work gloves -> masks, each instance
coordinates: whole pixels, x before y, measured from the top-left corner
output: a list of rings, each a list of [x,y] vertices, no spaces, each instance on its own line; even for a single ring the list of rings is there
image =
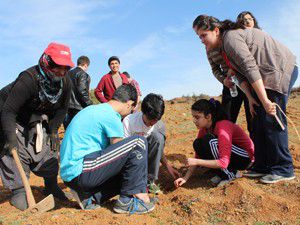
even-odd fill
[[[0,149],[0,158],[5,155],[9,155],[12,156],[11,150],[14,148],[18,149],[16,148],[18,147],[10,145],[7,143],[3,146],[2,151]]]

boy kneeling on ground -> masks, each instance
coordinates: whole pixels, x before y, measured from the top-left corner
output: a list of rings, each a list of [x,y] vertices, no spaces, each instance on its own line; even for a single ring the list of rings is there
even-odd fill
[[[163,96],[151,93],[146,96],[143,100],[141,106],[141,111],[143,112],[138,112],[131,114],[124,118],[123,122],[124,128],[124,133],[125,137],[129,137],[135,135],[139,135],[143,136],[147,139],[148,145],[148,186],[149,192],[156,194],[160,192],[160,188],[155,182],[158,178],[160,162],[167,168],[168,173],[172,176],[174,180],[180,176],[179,172],[175,169],[168,163],[163,151],[164,151],[165,141],[166,137],[165,124],[161,120],[164,113],[165,105],[162,97]]]
[[[147,142],[145,138],[141,136],[134,136],[124,139],[124,131],[121,119],[131,113],[137,102],[137,93],[135,88],[131,85],[121,85],[115,92],[112,99],[107,103],[89,106],[78,113],[71,122],[65,134],[62,144],[60,154],[60,163],[61,177],[64,181],[66,185],[72,189],[75,198],[82,209],[95,209],[100,207],[100,204],[114,196],[119,194],[120,196],[113,208],[116,213],[146,213],[154,210],[154,203],[150,199],[146,191],[147,179]]]

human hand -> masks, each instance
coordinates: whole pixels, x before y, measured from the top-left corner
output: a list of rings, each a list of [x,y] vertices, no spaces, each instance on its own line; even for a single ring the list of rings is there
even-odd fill
[[[181,175],[176,169],[169,165],[167,165],[167,169],[169,174],[173,177],[173,179],[179,178]]]
[[[198,159],[196,158],[188,158],[186,164],[186,165],[190,167],[193,166],[198,166]]]
[[[228,69],[228,70],[227,74],[231,76],[234,76],[235,75],[235,71],[232,69]]]
[[[253,118],[256,114],[256,112],[254,108],[255,104],[257,106],[259,106],[259,102],[258,104],[257,101],[251,96],[252,97],[248,98],[249,106],[251,115]]]
[[[19,149],[15,146],[17,145],[13,145],[11,144],[7,143],[2,147],[4,148],[0,149],[0,158],[1,158],[5,155],[13,156],[12,155],[12,149]]]
[[[179,178],[175,180],[174,183],[175,187],[177,188],[181,186],[185,183],[186,183],[186,180],[183,178]]]
[[[227,88],[231,88],[233,85],[233,83],[230,78],[230,75],[228,75],[223,81],[223,83]]]
[[[276,115],[276,104],[272,102],[268,99],[263,103],[263,106],[266,112],[271,115],[274,116]]]

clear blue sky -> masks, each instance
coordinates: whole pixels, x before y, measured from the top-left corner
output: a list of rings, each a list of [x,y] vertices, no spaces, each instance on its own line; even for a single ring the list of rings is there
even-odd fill
[[[212,75],[203,46],[191,28],[194,18],[200,14],[212,15],[220,19],[230,19],[235,20],[238,13],[245,10],[253,12],[262,28],[290,48],[297,57],[299,63],[300,55],[300,0],[275,0],[269,1],[253,0],[249,1],[243,0],[175,0],[169,1],[147,0],[85,0],[65,0],[57,1],[23,0],[15,1],[1,0],[0,5],[0,68],[0,87],[4,86],[15,79],[21,71],[36,64],[42,52],[49,43],[53,41],[70,45],[74,63],[80,55],[87,55],[91,60],[89,72],[92,79],[91,88],[95,88],[101,77],[108,72],[107,59],[114,54],[121,58],[121,71],[127,70],[139,83],[144,95],[151,92],[162,94],[165,99],[201,93],[212,95],[219,95],[222,89],[221,85]],[[299,78],[295,84],[300,85]]]

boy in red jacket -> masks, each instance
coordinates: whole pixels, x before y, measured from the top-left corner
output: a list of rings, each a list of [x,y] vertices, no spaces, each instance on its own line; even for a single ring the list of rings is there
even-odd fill
[[[109,58],[108,63],[109,66],[111,71],[107,74],[102,77],[95,90],[95,95],[98,100],[102,103],[108,102],[112,97],[116,89],[123,84],[127,84],[129,83],[127,77],[123,74],[119,72],[120,66],[120,61],[118,57],[117,56],[113,56]]]

